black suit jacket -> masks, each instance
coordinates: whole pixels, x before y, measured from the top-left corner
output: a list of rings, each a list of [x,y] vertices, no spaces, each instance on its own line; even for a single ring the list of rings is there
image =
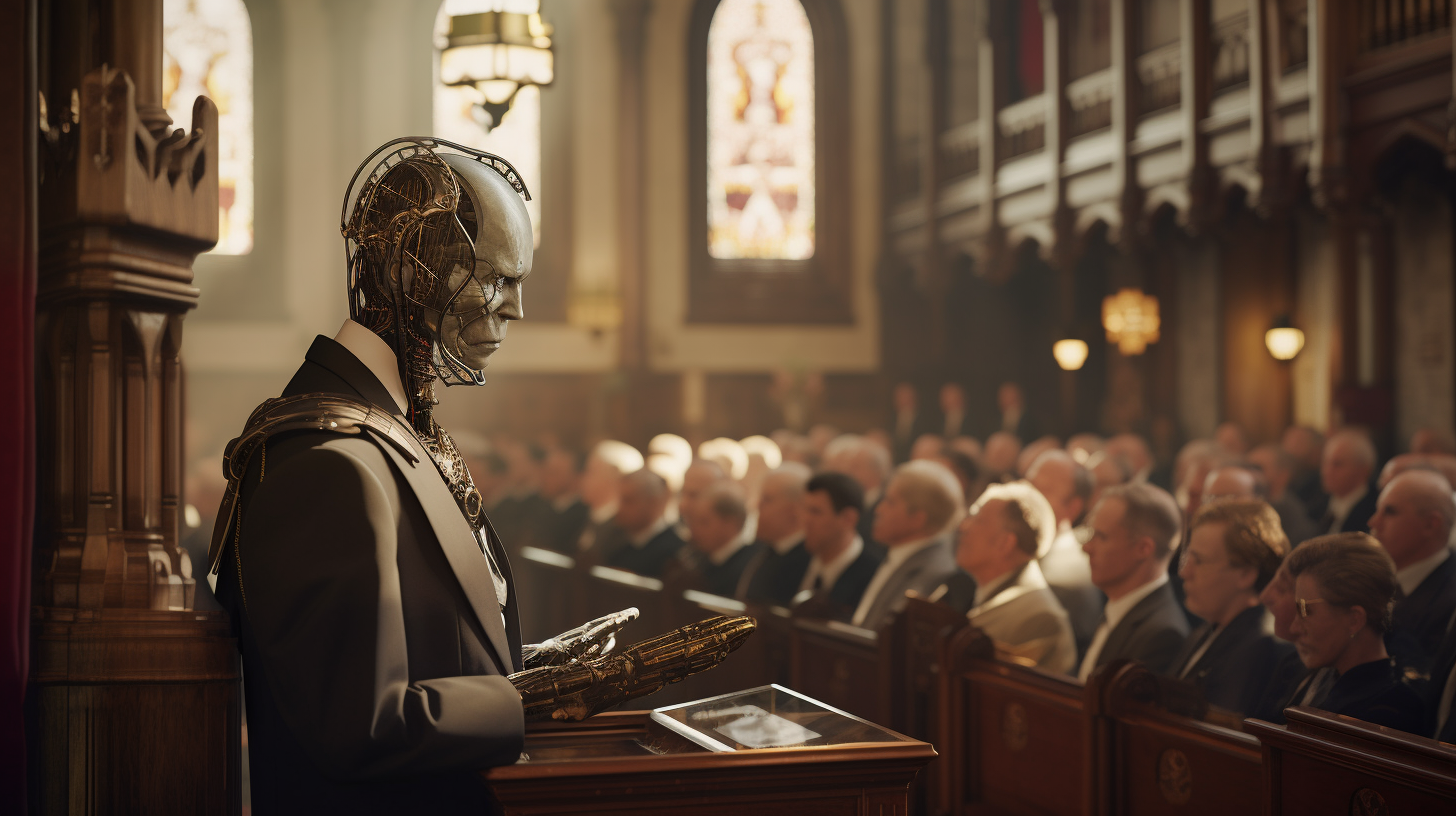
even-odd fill
[[[553,506],[540,539],[540,546],[573,556],[578,552],[580,539],[590,521],[590,508],[583,502],[578,500],[559,511]]]
[[[1353,506],[1342,522],[1339,532],[1369,532],[1369,521],[1376,509],[1379,490],[1372,484],[1368,488],[1366,493],[1357,504]],[[1325,528],[1316,530],[1317,535],[1322,535],[1329,531]]]
[[[1099,667],[1113,660],[1125,658],[1140,662],[1155,673],[1166,674],[1180,650],[1189,632],[1188,621],[1169,584],[1164,584],[1135,605],[1109,634],[1094,666]]]
[[[231,613],[245,664],[252,798],[257,813],[472,813],[491,808],[491,798],[475,771],[517,761],[523,742],[523,712],[518,693],[504,675],[521,669],[519,627],[507,556],[493,530],[487,527],[489,544],[510,589],[503,616],[485,555],[432,461],[409,433],[416,462],[367,432],[348,436],[322,431],[304,431],[273,437],[266,446],[266,474],[255,455],[243,482],[241,525],[236,545],[228,541],[219,575],[219,599]],[[284,395],[323,392],[361,398],[392,413],[397,410],[384,387],[355,356],[330,339],[318,337]]]
[[[698,559],[697,563],[704,590],[711,594],[726,598],[734,598],[740,580],[747,566],[765,545],[760,542],[755,542],[740,548],[721,565],[715,565],[705,556]]]
[[[812,558],[802,540],[782,555],[765,542],[760,542],[761,546],[758,554],[745,570],[744,578],[747,582],[742,600],[787,606],[792,602]]]
[[[1210,704],[1248,716],[1255,712],[1270,677],[1286,656],[1294,651],[1293,647],[1276,639],[1265,627],[1265,609],[1261,606],[1255,606],[1243,611],[1221,631],[1194,665],[1187,667],[1187,663],[1213,630],[1213,624],[1205,623],[1192,633],[1171,665],[1171,671],[1199,687]]]
[[[963,570],[958,568],[946,581],[943,586],[944,592],[937,590],[939,595],[938,602],[951,608],[963,615],[968,614],[971,609],[975,607],[975,597],[977,586],[975,579]]]
[[[1392,628],[1385,637],[1388,653],[1400,666],[1409,668],[1419,675],[1429,675],[1446,635],[1448,625],[1456,612],[1456,556],[1449,556],[1410,595],[1394,604]]]
[[[622,536],[622,540],[606,560],[606,566],[624,570],[649,577],[661,578],[669,562],[673,560],[684,547],[684,543],[672,526],[668,526],[640,548],[634,547]]]
[[[1314,701],[1314,707],[1368,722],[1423,736],[1429,731],[1425,703],[1417,692],[1404,682],[1399,669],[1393,660],[1386,659],[1368,662],[1354,667],[1338,678],[1324,699]]]

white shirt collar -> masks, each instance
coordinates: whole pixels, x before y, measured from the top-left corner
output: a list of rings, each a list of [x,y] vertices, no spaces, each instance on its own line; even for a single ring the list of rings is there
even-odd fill
[[[892,573],[917,553],[937,543],[938,539],[934,536],[917,540],[894,546],[887,546],[886,558],[879,569],[888,574]]]
[[[978,584],[975,592],[973,606],[979,607],[1010,583],[1018,574],[1020,570],[1017,568],[1013,568],[993,581],[985,585]],[[1026,567],[1031,566],[1033,562],[1029,562]]]
[[[1109,632],[1117,627],[1121,620],[1139,603],[1169,581],[1167,573],[1163,571],[1153,580],[1135,589],[1118,600],[1107,600],[1104,610],[1104,614]]]
[[[1343,526],[1344,521],[1352,510],[1366,495],[1368,491],[1368,485],[1363,485],[1355,491],[1342,497],[1332,496],[1329,501],[1328,509],[1333,521],[1333,527]]]
[[[612,519],[617,514],[619,506],[619,501],[614,499],[610,502],[599,507],[592,507],[589,514],[592,522],[596,524],[603,524]]]
[[[352,319],[347,319],[333,339],[355,356],[376,376],[394,401],[396,409],[402,414],[407,414],[409,403],[399,374],[397,357],[387,343],[377,335]]]
[[[1443,547],[1434,554],[1426,558],[1411,564],[1402,569],[1397,570],[1397,579],[1406,596],[1411,595],[1429,575],[1450,557],[1450,548]]]
[[[856,535],[846,549],[832,561],[824,563],[816,556],[812,558],[799,590],[812,589],[816,577],[822,578],[821,585],[826,588],[832,587],[842,575],[863,553],[864,543],[861,536]]]
[[[649,542],[668,528],[670,524],[665,517],[661,518],[646,530],[634,536],[629,536],[629,542],[632,547],[636,549],[640,549],[646,546]]]
[[[779,540],[770,543],[772,550],[779,556],[785,555],[792,550],[800,543],[804,540],[804,535],[801,530]]]
[[[721,566],[727,562],[730,558],[740,550],[749,545],[752,541],[746,540],[741,534],[732,540],[729,544],[725,545],[707,556],[708,560],[715,566]]]

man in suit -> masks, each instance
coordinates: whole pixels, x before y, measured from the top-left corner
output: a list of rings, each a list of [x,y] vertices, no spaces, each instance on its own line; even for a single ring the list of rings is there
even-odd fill
[[[508,675],[523,669],[515,593],[505,549],[483,513],[483,502],[452,440],[433,420],[435,380],[477,385],[510,320],[521,319],[521,282],[531,271],[532,231],[518,188],[481,155],[450,153],[431,145],[390,143],[371,156],[346,221],[352,316],[333,339],[318,336],[281,398],[264,404],[228,451],[229,488],[211,556],[220,602],[229,610],[245,665],[253,805],[260,813],[481,813],[493,806],[478,770],[517,761],[523,744],[523,703]],[[409,276],[402,275],[400,245],[411,246]]]
[[[1456,608],[1456,560],[1451,557],[1449,540],[1456,514],[1451,488],[1444,477],[1432,471],[1410,470],[1395,477],[1379,495],[1376,512],[1370,521],[1371,532],[1393,559],[1404,597],[1395,603],[1392,625],[1385,639],[1391,656],[1417,676],[1429,674]]]
[[[917,392],[913,384],[906,382],[900,382],[893,389],[893,414],[891,430],[892,450],[894,462],[908,461],[913,443],[920,435],[928,430],[926,418],[919,409]]]
[[[1085,653],[1100,621],[1104,602],[1104,595],[1092,582],[1088,559],[1074,531],[1086,513],[1093,490],[1091,473],[1063,450],[1045,452],[1031,465],[1027,480],[1048,500],[1057,520],[1057,530],[1051,546],[1039,559],[1039,566],[1051,590],[1068,614],[1076,639],[1079,656]]]
[[[1456,616],[1448,624],[1444,642],[1432,670],[1428,697],[1428,710],[1434,721],[1429,732],[1433,737],[1443,742],[1456,744],[1456,716],[1452,715],[1456,707]]]
[[[579,482],[582,501],[589,507],[588,519],[577,545],[578,550],[594,560],[605,559],[620,541],[607,541],[613,531],[609,524],[618,511],[623,478],[642,469],[645,462],[640,452],[626,443],[615,440],[603,440],[596,445],[588,456]]]
[[[957,383],[950,382],[942,385],[939,395],[942,422],[940,432],[945,439],[953,439],[968,432],[969,426],[966,410],[964,389]]]
[[[1172,663],[1170,674],[1198,685],[1209,703],[1248,717],[1255,711],[1270,677],[1293,647],[1274,638],[1271,621],[1260,601],[1260,594],[1273,578],[1289,548],[1274,509],[1256,498],[1213,498],[1205,502],[1193,520],[1188,544],[1181,554],[1180,571],[1188,610],[1205,622],[1191,634]]]
[[[1005,382],[1000,385],[997,392],[997,399],[1000,422],[996,430],[1002,431],[1022,440],[1031,440],[1037,438],[1040,434],[1034,419],[1027,410],[1025,396],[1021,386],[1015,382]]]
[[[846,474],[857,480],[863,489],[865,513],[861,514],[858,531],[866,546],[879,557],[883,557],[884,545],[874,537],[872,527],[874,509],[881,500],[885,483],[893,467],[889,451],[867,437],[855,434],[843,434],[836,438],[826,447],[821,470],[825,472],[838,472]]]
[[[843,473],[827,472],[813,476],[807,483],[803,499],[804,545],[812,557],[799,586],[796,600],[800,602],[812,598],[829,609],[825,617],[848,621],[878,568],[879,560],[866,546],[857,531],[860,515],[863,511],[863,488],[857,481]]]
[[[1320,473],[1321,484],[1329,499],[1327,507],[1317,526],[1317,535],[1323,535],[1344,532],[1369,532],[1369,520],[1375,511],[1377,497],[1371,483],[1376,463],[1376,451],[1369,437],[1358,430],[1344,429],[1332,435],[1324,449]]]
[[[1171,494],[1144,481],[1107,488],[1093,510],[1089,521],[1092,532],[1085,545],[1093,583],[1108,597],[1102,620],[1081,663],[1079,679],[1085,682],[1095,669],[1119,657],[1139,661],[1155,672],[1166,674],[1189,632],[1188,622],[1168,583],[1168,566],[1181,532],[1181,514]]]
[[[797,592],[812,556],[804,545],[803,500],[806,485],[813,473],[803,463],[789,462],[772,471],[765,477],[760,494],[756,534],[761,546],[758,553],[746,568],[734,596],[743,600],[788,606]]]
[[[742,489],[730,481],[724,480],[709,488],[699,500],[699,505],[687,519],[697,581],[707,593],[723,597],[733,597],[745,569],[763,546],[750,540],[743,534],[748,515]]]
[[[873,531],[876,538],[886,546],[887,552],[850,620],[856,626],[876,630],[890,621],[904,606],[906,593],[912,591],[926,596],[957,570],[947,534],[963,513],[964,499],[959,483],[951,472],[939,463],[921,460],[901,465],[894,473],[876,510]]]
[[[1325,512],[1329,498],[1321,486],[1321,469],[1326,441],[1324,435],[1311,427],[1295,425],[1287,428],[1281,437],[1280,448],[1290,455],[1296,465],[1288,489],[1296,499],[1304,503],[1307,513],[1312,520],[1318,520]]]
[[[621,482],[618,510],[611,524],[619,532],[606,540],[615,541],[614,549],[603,554],[605,565],[650,577],[662,578],[668,566],[683,549],[684,543],[666,517],[671,492],[664,479],[645,467],[627,476]]]
[[[545,516],[536,538],[539,545],[562,553],[575,554],[580,538],[590,520],[590,507],[581,499],[579,491],[582,463],[579,453],[559,447],[548,451],[541,470],[540,493],[550,504],[550,513]]]
[[[973,607],[967,613],[968,620],[1008,651],[1034,661],[1038,667],[1057,673],[1069,673],[1076,664],[1075,638],[1067,615],[1043,578],[1035,557],[1050,547],[1057,522],[1051,508],[1042,495],[1024,481],[1010,484],[989,486],[959,526],[957,563],[977,582]]]
[[[1298,464],[1292,456],[1278,446],[1270,444],[1256,447],[1249,454],[1249,463],[1261,473],[1266,489],[1265,499],[1279,515],[1281,525],[1293,548],[1317,534],[1315,521],[1309,516],[1304,502],[1289,489]]]

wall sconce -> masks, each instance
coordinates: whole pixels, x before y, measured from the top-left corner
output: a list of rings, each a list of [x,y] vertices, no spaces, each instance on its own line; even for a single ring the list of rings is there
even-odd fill
[[[1065,371],[1076,371],[1081,369],[1089,354],[1089,346],[1084,340],[1069,338],[1056,341],[1053,346],[1052,353],[1060,368]]]
[[[448,86],[473,86],[482,98],[477,104],[491,116],[490,128],[499,125],[521,87],[527,85],[548,86],[554,81],[554,57],[551,38],[552,28],[541,20],[538,0],[518,0],[508,3],[498,0],[478,0],[473,5],[487,9],[473,13],[452,15],[440,58],[441,81]],[[514,10],[501,10],[502,5]]]
[[[1289,361],[1295,358],[1301,351],[1305,343],[1305,336],[1302,330],[1294,327],[1287,315],[1281,315],[1275,321],[1273,325],[1265,334],[1265,346],[1273,358],[1280,361]]]
[[[1158,298],[1146,294],[1137,288],[1123,288],[1117,294],[1106,297],[1103,302],[1102,319],[1108,341],[1117,345],[1121,354],[1129,356],[1143,354],[1148,344],[1159,341],[1160,323]]]
[[[614,287],[597,287],[595,288],[578,288],[570,294],[567,306],[567,320],[569,324],[587,330],[595,337],[600,337],[603,333],[619,328],[623,319],[621,297]]]

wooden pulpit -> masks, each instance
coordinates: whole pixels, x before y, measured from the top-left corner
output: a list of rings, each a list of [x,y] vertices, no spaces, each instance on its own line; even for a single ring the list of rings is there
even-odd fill
[[[528,726],[524,756],[517,764],[484,772],[506,814],[618,813],[669,814],[752,814],[759,816],[821,814],[907,816],[909,784],[936,754],[932,747],[773,685],[652,711],[607,712],[580,723],[539,723]]]

